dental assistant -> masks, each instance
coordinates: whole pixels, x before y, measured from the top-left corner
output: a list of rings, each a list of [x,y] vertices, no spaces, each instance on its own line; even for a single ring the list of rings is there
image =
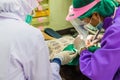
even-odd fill
[[[35,0],[0,0],[0,80],[61,80],[61,78],[59,74],[60,65],[65,64],[66,64],[77,55],[68,54],[68,53],[67,51],[64,52],[65,54],[58,53],[58,54],[54,56],[53,60],[52,60],[50,64],[49,57],[49,52],[48,47],[45,42],[42,33],[37,29],[25,22],[30,22],[31,15],[30,17],[30,15],[33,9],[37,7],[39,5],[37,1]],[[71,53],[73,53],[74,52],[68,52]],[[68,56],[67,57],[67,58],[64,57]]]
[[[73,3],[71,7],[70,8],[69,13],[66,19],[69,21],[76,19],[80,19],[79,20],[84,22],[84,27],[91,26],[96,27],[100,27],[104,28],[105,32],[101,41],[101,48],[98,49],[94,52],[93,53],[91,52],[87,49],[85,49],[80,52],[80,56],[79,61],[80,71],[85,75],[92,80],[120,80],[120,45],[120,37],[119,39],[120,31],[120,7],[117,8],[118,4],[115,0],[73,0]]]

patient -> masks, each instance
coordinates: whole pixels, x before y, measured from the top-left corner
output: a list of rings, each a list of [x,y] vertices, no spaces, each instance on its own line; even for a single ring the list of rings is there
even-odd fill
[[[64,80],[91,80],[89,79],[84,75],[80,72],[79,67],[80,66],[73,66],[69,65],[71,66],[67,65],[63,65],[65,66],[61,66],[60,74],[63,79]]]

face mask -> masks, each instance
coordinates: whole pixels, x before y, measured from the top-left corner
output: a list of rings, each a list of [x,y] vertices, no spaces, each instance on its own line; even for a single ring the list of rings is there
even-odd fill
[[[38,2],[36,1],[29,0],[29,2],[26,2],[26,4],[30,9],[29,13],[26,15],[25,22],[29,24],[32,22],[33,14],[34,16],[35,12],[34,8],[37,8],[38,4]],[[32,15],[31,13],[32,10]],[[33,2],[33,3],[32,4],[32,2]]]
[[[103,26],[103,22],[100,21],[98,25],[95,27],[99,30],[101,30]]]
[[[29,24],[32,22],[32,15],[27,15],[26,18],[25,22]]]
[[[97,28],[92,26],[89,22],[88,24],[84,25],[85,27],[91,30],[96,31],[97,29]]]
[[[28,14],[26,17],[25,22],[29,24],[33,21],[32,20],[33,16],[35,16],[35,9],[34,11],[33,9],[32,14]]]
[[[97,26],[95,27],[89,23],[91,23],[91,19],[90,22],[87,24],[83,26],[87,29],[87,30],[93,34],[95,34],[94,30],[95,31],[100,30],[102,28],[103,24],[100,19],[99,22]]]

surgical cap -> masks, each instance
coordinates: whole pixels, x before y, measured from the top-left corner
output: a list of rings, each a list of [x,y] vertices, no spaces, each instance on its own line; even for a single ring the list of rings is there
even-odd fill
[[[117,8],[118,4],[115,0],[102,0],[92,8],[82,15],[77,18],[83,19],[83,18],[91,16],[94,12],[98,12],[101,16],[106,17],[113,15],[115,8],[116,6]]]
[[[21,17],[21,18],[25,18],[26,15],[31,13],[33,9],[37,7],[38,5],[38,4],[37,0],[0,0],[0,14],[3,13],[12,13],[17,15]]]

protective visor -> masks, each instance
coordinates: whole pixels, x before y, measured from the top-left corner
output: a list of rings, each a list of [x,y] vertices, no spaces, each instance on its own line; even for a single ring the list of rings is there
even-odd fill
[[[94,36],[96,33],[97,29],[94,29],[92,26],[92,28],[88,26],[84,26],[86,25],[89,24],[83,21],[78,18],[71,20],[70,21],[70,22],[79,34],[83,36],[83,39],[86,39],[89,33],[93,34]]]
[[[80,35],[82,35],[84,40],[85,39],[86,39],[88,35],[88,31],[85,29],[84,25],[88,24],[86,23],[85,22],[80,20],[81,19],[75,18],[77,19],[70,20],[70,22],[79,34]]]

